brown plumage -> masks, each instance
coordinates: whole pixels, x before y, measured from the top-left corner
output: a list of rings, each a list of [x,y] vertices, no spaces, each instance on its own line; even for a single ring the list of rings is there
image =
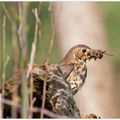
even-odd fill
[[[101,59],[103,56],[104,52],[100,50],[94,50],[89,47],[85,45],[77,45],[73,47],[72,47],[63,59],[63,60],[57,65],[63,69],[60,71],[66,71],[67,67],[66,65],[71,64],[73,65],[73,69],[69,75],[66,79],[66,80],[70,85],[72,89],[74,95],[76,94],[83,85],[85,82],[85,81],[87,74],[87,70],[86,61],[92,59],[93,57],[96,61],[97,58]]]
[[[74,95],[78,92],[85,82],[85,81],[87,74],[87,70],[86,61],[92,59],[92,58],[96,60],[97,58],[101,59],[102,58],[105,51],[91,49],[91,48],[85,45],[77,45],[73,47],[72,47],[61,61],[57,64],[47,64],[39,66],[34,67],[32,71],[32,75],[34,84],[35,93],[37,93],[37,95],[41,96],[41,100],[42,99],[43,91],[43,83],[45,79],[47,83],[46,90],[47,101],[48,101],[53,112],[54,112],[61,115],[67,115],[73,117],[70,115],[73,115],[75,117],[79,117],[80,114],[78,109],[76,106],[72,95]],[[21,76],[20,72],[17,74],[11,79],[7,81],[6,81],[5,85],[4,92],[6,95],[13,93],[21,84]],[[71,105],[71,106],[66,113],[65,111],[70,103]],[[71,114],[72,110],[77,112],[74,113],[76,114]],[[71,99],[72,103],[68,100]],[[63,108],[67,107],[64,110]],[[73,109],[71,108],[72,106],[73,108]],[[29,81],[28,84],[29,86]]]
[[[76,94],[78,90],[82,87],[85,82],[85,81],[87,74],[87,70],[86,61],[92,59],[93,57],[96,61],[97,58],[101,59],[102,58],[105,51],[91,49],[91,48],[85,45],[80,45],[82,44],[78,45],[77,45],[71,48],[62,60],[57,64],[48,64],[39,66],[35,66],[32,71],[33,73],[33,77],[36,82],[36,78],[34,76],[36,68],[38,68],[40,69],[39,76],[43,77],[42,75],[46,73],[46,68],[48,67],[49,71],[50,70],[58,68],[62,74],[64,79],[69,83],[73,91],[73,94]],[[19,71],[18,73],[5,83],[5,91],[7,91],[7,93],[14,91],[21,83],[20,76],[21,78],[21,72]],[[35,86],[38,87],[40,86]],[[14,80],[16,81],[13,81]]]

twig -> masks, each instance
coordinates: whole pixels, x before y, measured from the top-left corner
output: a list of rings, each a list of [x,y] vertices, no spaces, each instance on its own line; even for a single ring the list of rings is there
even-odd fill
[[[30,112],[29,110],[30,113],[29,118],[32,118],[32,112],[33,114],[32,110],[34,103],[36,100],[36,98],[33,98],[32,100],[33,95],[30,99],[31,99],[30,106]]]
[[[39,117],[43,118],[44,114],[43,110],[45,106],[46,93],[46,79],[45,79],[43,87],[43,96],[42,101],[41,112],[41,116]]]
[[[50,1],[49,5],[48,10],[51,11],[51,23],[52,33],[49,47],[48,51],[48,55],[47,62],[49,61],[50,56],[53,46],[54,42],[54,38],[55,32],[54,31],[54,27],[53,14],[52,3]]]
[[[22,8],[21,3],[17,4],[19,5],[19,18],[20,22],[18,30],[18,34],[20,43],[20,48],[21,46],[23,52],[24,48],[22,35],[22,30],[23,26],[22,19]]]
[[[18,36],[20,43],[21,52],[22,56],[21,54],[22,58],[21,56],[21,62],[22,76],[22,86],[21,90],[22,96],[22,106],[21,113],[23,118],[26,118],[28,115],[27,111],[28,105],[28,93],[27,82],[24,67],[25,69],[26,61],[26,46],[25,39],[22,38],[26,38],[25,35],[26,37],[26,33],[23,32],[25,32],[23,26],[23,25],[25,26],[26,21],[23,20],[23,18],[26,19],[23,17],[26,17],[26,12],[24,12],[24,14],[23,15],[23,11],[25,11],[27,10],[27,6],[26,8],[25,3],[18,3],[19,17],[20,22],[19,25],[18,32]]]
[[[14,74],[16,72],[18,68],[18,64],[19,52],[17,41],[18,38],[17,37],[16,30],[17,32],[17,27],[16,23],[12,23],[12,43],[13,53],[13,57],[14,69],[13,67]]]
[[[41,54],[41,58],[45,58],[45,54],[44,47],[42,43],[42,32],[41,27],[42,29],[42,25],[41,21],[42,23],[41,19],[39,25],[40,26],[39,33],[40,44]],[[42,2],[40,2],[38,8],[39,11],[41,11]]]
[[[33,91],[33,84],[32,73],[31,72],[34,61],[36,49],[37,39],[38,35],[39,25],[40,21],[37,8],[35,8],[33,12],[34,15],[36,20],[35,27],[34,40],[32,44],[32,47],[30,59],[28,71],[26,77],[26,79],[28,79],[31,73],[30,82],[30,89]],[[33,92],[31,92],[30,97],[30,102],[32,105],[32,101],[33,95],[32,94]],[[32,118],[32,113],[30,115]]]
[[[5,3],[2,3],[2,8],[3,8],[5,13],[10,21],[13,22],[14,21],[8,11],[5,5]]]
[[[34,61],[35,54],[36,50],[36,45],[37,41],[38,31],[40,20],[38,16],[38,11],[36,7],[33,12],[34,15],[36,19],[35,30],[34,36],[34,40],[32,44],[32,47],[30,59],[28,71],[26,77],[28,79],[31,72]]]
[[[4,85],[6,74],[6,66],[5,62],[6,56],[6,28],[5,30],[6,26],[6,16],[3,16],[3,42],[2,46],[3,44],[2,53],[2,57],[3,61],[1,62],[3,62],[3,66],[2,79],[2,88],[3,90],[4,89]],[[4,106],[0,103],[1,104],[0,107],[0,118],[2,118],[2,110]],[[0,99],[1,99],[3,94],[4,94],[4,92],[2,89],[2,93],[0,96],[1,98]]]
[[[3,16],[3,67],[2,80],[4,86],[5,76],[5,67],[7,66],[5,66],[6,52],[6,28],[5,30],[6,26],[6,16]],[[3,86],[2,85],[2,87],[3,87]]]
[[[16,73],[18,69],[18,65],[19,51],[17,41],[18,37],[17,39],[17,27],[16,23],[13,22],[12,25],[12,42],[13,54],[12,52],[13,60],[13,65],[14,63],[13,67],[14,65],[13,69],[13,73]],[[17,111],[16,107],[12,107],[11,110],[11,115],[12,113],[11,117],[13,118],[16,118],[17,116]],[[17,102],[16,96],[18,95],[18,89],[16,89],[14,93],[12,95],[12,100],[15,102]],[[15,80],[13,80],[14,85],[15,84]]]
[[[30,109],[32,109],[33,105],[36,100],[36,98],[33,98],[32,103],[31,101]]]
[[[42,109],[35,107],[31,107],[31,108],[27,110],[30,112],[41,112],[42,110],[42,112],[50,117],[58,118],[62,118],[62,116],[58,115],[46,109]],[[20,109],[21,107],[22,106],[18,103],[15,103],[14,101],[2,98],[0,99],[0,103],[12,106]],[[35,99],[33,99],[33,104],[35,101]],[[65,119],[65,117],[68,118],[66,116],[63,116]],[[0,93],[0,95],[1,95],[1,94]]]
[[[47,115],[52,118],[63,118],[61,117],[66,118],[68,117],[66,116],[61,116],[54,113],[44,108],[45,109],[36,108],[38,107],[32,107],[34,108],[30,109],[30,111],[35,112],[40,112],[38,111],[42,112],[41,111],[46,115]]]
[[[38,35],[38,25],[39,25],[40,21],[39,17],[38,17],[38,11],[37,11],[37,8],[35,8],[35,10],[34,10],[34,14],[36,18],[36,25],[35,25],[35,35],[34,35],[34,43],[33,44],[34,46],[32,46],[32,48],[35,48],[36,46],[35,46],[36,45],[36,41],[37,41],[37,35]],[[43,101],[42,101],[42,108],[41,109],[44,109],[44,106],[45,106],[45,95],[47,95],[45,94],[46,93],[46,81],[44,81],[44,87],[43,87]],[[44,114],[43,111],[41,110],[41,118],[43,118],[43,116]],[[30,68],[32,69],[32,66]],[[31,66],[32,64],[30,64]],[[35,49],[34,50],[35,51]],[[32,56],[32,55],[31,55]],[[31,63],[32,63],[32,62]]]
[[[5,69],[10,59],[10,57],[8,55],[4,64]]]
[[[20,104],[14,102],[14,101],[2,98],[0,99],[0,103],[8,105],[15,107],[20,108]]]
[[[19,23],[18,33],[20,44],[21,49],[22,53],[22,57],[24,65],[25,65],[26,61],[26,30],[25,30],[27,26],[26,23],[26,19],[24,18],[28,15],[25,14],[28,13],[24,11],[27,11],[27,5],[26,4],[28,3],[18,3],[19,13],[19,17],[20,25]]]
[[[6,56],[6,17],[4,14],[3,19],[3,38],[2,43],[3,41],[2,46],[2,57],[3,61],[2,59],[3,65],[2,69],[3,67],[2,72],[2,92],[0,96],[1,97],[0,100],[3,96],[1,95],[4,95],[4,91],[3,88],[4,90],[4,85],[6,77],[6,67],[8,63],[10,58],[8,57],[10,56]],[[5,107],[0,103],[1,104],[0,107],[0,119],[2,116],[2,109]]]
[[[5,59],[3,66],[4,64],[3,69],[3,80],[2,78],[3,82],[2,85],[2,89],[4,89],[5,80],[6,76],[6,67],[10,59],[10,57],[8,56],[6,56],[6,61]],[[2,91],[2,94],[4,94],[4,91]]]

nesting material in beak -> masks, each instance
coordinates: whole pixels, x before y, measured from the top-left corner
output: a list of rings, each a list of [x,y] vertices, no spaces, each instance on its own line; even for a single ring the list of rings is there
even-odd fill
[[[91,54],[91,58],[90,59],[94,58],[94,60],[99,59],[97,58],[102,59],[103,58],[103,54],[111,56],[114,56],[111,54],[106,53],[106,51],[97,50],[93,50],[93,52]]]

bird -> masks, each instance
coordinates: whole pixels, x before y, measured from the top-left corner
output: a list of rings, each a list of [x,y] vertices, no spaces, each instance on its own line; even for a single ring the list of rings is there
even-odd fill
[[[84,84],[86,80],[87,74],[87,68],[86,61],[88,60],[95,59],[93,60],[100,59],[101,59],[106,52],[101,50],[92,49],[86,45],[80,44],[78,45],[76,45],[71,48],[64,57],[58,64],[48,64],[48,63],[40,65],[35,65],[32,70],[32,72],[33,78],[36,84],[35,83],[35,87],[38,88],[40,87],[40,84],[37,84],[42,79],[43,79],[45,72],[46,74],[46,69],[52,70],[57,68],[61,73],[65,81],[66,80],[70,85],[74,96],[80,89],[81,89]],[[16,74],[16,75],[11,78],[12,79],[6,81],[4,89],[8,95],[9,92],[10,93],[16,89],[21,83],[21,71],[19,70]],[[42,78],[37,79],[36,74]],[[27,70],[26,71],[27,73]]]
[[[100,60],[106,52],[107,51],[104,51],[92,49],[89,47],[85,45],[80,45],[82,44],[78,45],[77,45],[71,48],[65,56],[60,62],[58,65],[59,68],[61,68],[61,72],[68,72],[66,71],[70,68],[68,68],[68,65],[72,64],[73,66],[73,68],[70,73],[65,79],[70,85],[72,89],[73,93],[74,96],[80,89],[81,89],[84,84],[86,80],[87,74],[87,68],[86,61],[89,60],[93,59],[94,58],[95,60],[99,58]]]
[[[33,67],[31,72],[33,80],[34,90],[35,95],[41,96],[42,97],[38,97],[42,99],[43,93],[43,88],[45,79],[47,83],[46,88],[46,98],[53,112],[58,113],[61,115],[71,115],[72,108],[74,108],[75,114],[74,114],[76,118],[79,118],[80,114],[80,113],[74,101],[73,96],[78,93],[78,92],[83,86],[86,80],[87,74],[87,61],[91,60],[92,59],[96,60],[98,59],[102,59],[104,54],[107,54],[106,51],[103,51],[99,49],[93,49],[87,46],[88,45],[79,44],[72,47],[58,64],[50,64],[48,63],[36,66]],[[16,90],[21,84],[22,83],[21,78],[21,72],[19,71],[14,77],[9,80],[5,82],[4,91],[4,92],[6,95],[10,94]],[[69,108],[67,112],[65,112],[63,108],[68,107],[67,105],[71,105],[70,110]],[[68,104],[70,103],[69,98],[71,99],[72,103],[73,104]],[[29,79],[28,81],[28,87],[29,85]],[[63,111],[61,114],[61,110]]]

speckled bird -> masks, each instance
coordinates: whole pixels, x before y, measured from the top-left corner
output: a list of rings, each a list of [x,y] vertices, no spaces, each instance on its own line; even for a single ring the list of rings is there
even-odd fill
[[[93,57],[96,61],[97,58],[101,59],[103,56],[103,54],[107,51],[96,50],[92,49],[89,47],[85,45],[77,45],[73,47],[72,47],[65,56],[62,61],[58,64],[59,68],[61,68],[61,72],[66,73],[68,72],[67,71],[71,69],[71,72],[69,72],[68,71],[69,75],[67,74],[67,77],[65,79],[70,85],[72,89],[74,95],[78,92],[83,85],[84,85],[87,74],[87,67],[86,62],[87,60],[91,60]],[[71,65],[72,68],[69,68],[71,67],[67,65]]]
[[[85,45],[80,45],[82,44],[78,45],[77,45],[71,48],[62,60],[57,64],[45,64],[38,66],[34,66],[31,72],[32,72],[33,81],[34,89],[35,89],[34,92],[40,97],[36,97],[42,100],[43,90],[43,86],[45,79],[46,81],[46,100],[50,105],[50,109],[55,113],[60,114],[58,115],[63,115],[71,117],[79,118],[80,117],[80,113],[78,108],[77,107],[73,98],[73,94],[74,96],[80,89],[84,85],[87,74],[87,66],[86,64],[87,60],[91,60],[92,59],[96,60],[97,59],[101,59],[106,52],[107,51],[96,50],[92,49],[89,47]],[[4,91],[5,95],[8,95],[9,93],[13,93],[21,84],[22,83],[21,78],[21,72],[18,72],[16,75],[5,83]],[[40,100],[38,100],[38,103],[40,103]],[[29,79],[28,81],[28,86],[29,84]]]
[[[36,66],[34,66],[32,71],[34,82],[35,80],[35,84],[34,84],[35,88],[39,88],[40,87],[39,85],[41,84],[36,84],[37,83],[39,83],[39,78],[36,78],[37,74],[42,79],[44,79],[44,74],[46,73],[46,69],[52,70],[57,68],[60,71],[63,76],[64,80],[66,80],[70,85],[74,96],[80,89],[84,85],[87,75],[87,68],[86,61],[88,60],[95,59],[101,59],[106,52],[107,51],[96,50],[92,49],[89,47],[85,45],[80,44],[71,48],[62,60],[57,64],[51,64]],[[19,71],[16,75],[11,78],[10,80],[6,81],[4,90],[6,91],[5,93],[13,92],[21,83],[21,72]],[[42,88],[38,89],[41,90],[41,89]],[[40,72],[37,72],[38,71]]]

